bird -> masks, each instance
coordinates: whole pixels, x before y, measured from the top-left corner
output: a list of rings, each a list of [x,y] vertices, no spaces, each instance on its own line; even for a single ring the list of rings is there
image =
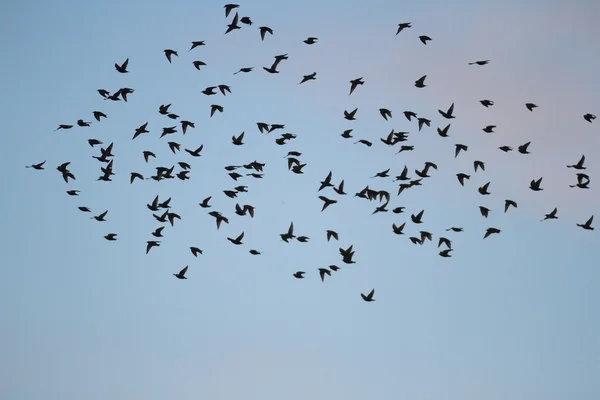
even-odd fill
[[[129,58],[128,58],[120,65],[116,63],[115,62],[114,66],[117,71],[121,73],[128,73],[127,68],[129,60]]]
[[[392,114],[391,111],[385,108],[380,108],[379,111],[382,117],[386,120],[388,120],[388,116],[390,118],[392,118]]]
[[[326,232],[326,236],[328,243],[332,237],[333,238],[337,241],[339,241],[339,238],[338,233],[332,230],[327,230]]]
[[[395,234],[400,235],[404,234],[403,231],[404,228],[406,223],[402,223],[402,224],[398,226],[394,223],[392,225],[392,229]]]
[[[403,30],[411,27],[411,23],[409,22],[407,23],[399,23],[398,26],[396,34],[397,35]]]
[[[577,226],[582,228],[586,230],[594,230],[594,227],[592,227],[592,224],[594,216],[593,215],[583,224],[577,224]]]
[[[489,191],[488,193],[488,187],[489,189],[490,182],[487,182],[486,184],[478,188],[478,192],[482,195],[490,195]]]
[[[96,216],[91,217],[91,219],[95,219],[97,221],[102,222],[107,221],[103,218],[107,215],[108,211],[109,210],[107,210],[102,213]]]
[[[540,221],[542,222],[548,219],[558,219],[557,215],[556,217],[557,211],[558,211],[556,207],[548,214],[545,214],[544,218]]]
[[[452,104],[448,109],[447,111],[438,110],[438,111],[444,118],[449,119],[455,118],[456,117],[452,115],[453,113],[454,107],[454,103],[452,103]]]
[[[543,177],[541,177],[537,180],[533,179],[530,183],[530,189],[534,191],[539,191],[544,190],[540,187]]]
[[[337,200],[328,199],[327,197],[323,196],[318,196],[320,200],[321,200],[324,202],[321,212],[323,211],[330,205],[337,203]]]
[[[137,177],[139,179],[141,180],[144,180],[144,176],[139,173],[135,172],[131,172],[130,183],[131,185]]]
[[[304,83],[310,80],[316,80],[316,72],[314,72],[308,75],[304,75],[302,80],[298,83],[300,84]]]
[[[32,168],[36,170],[44,170],[44,169],[43,165],[47,162],[46,161],[45,159],[44,161],[39,163],[26,166],[26,168]]]
[[[424,211],[425,210],[421,210],[417,215],[411,214],[411,219],[413,223],[418,224],[422,223],[422,218]]]
[[[505,199],[505,205],[504,212],[506,213],[509,207],[512,206],[515,208],[517,208],[517,203],[515,201],[507,199],[506,201]]]
[[[365,83],[362,77],[358,78],[357,78],[350,81],[351,86],[349,95],[351,95],[357,87],[358,85],[362,85]]]
[[[584,168],[585,156],[586,155],[582,155],[582,156],[578,162],[577,164],[571,165],[567,165],[568,168],[571,168],[579,170],[585,170],[586,168],[585,166]]]
[[[491,61],[489,60],[483,60],[479,61],[469,62],[468,65],[477,65],[482,66],[487,64]]]
[[[587,122],[592,123],[596,118],[597,117],[593,114],[588,113],[583,116],[583,117]]]
[[[200,152],[202,151],[204,146],[202,145],[195,150],[185,149],[184,150],[192,156],[195,157],[199,157],[201,156]]]
[[[245,67],[241,68],[236,72],[233,74],[235,75],[241,72],[245,73],[252,72],[252,71],[254,67]]]
[[[487,228],[486,232],[483,238],[484,239],[488,237],[492,234],[498,234],[502,231],[496,228],[490,227],[491,228]]]
[[[241,28],[238,24],[238,14],[237,11],[231,23],[226,26],[228,27],[227,29],[225,33],[225,34],[229,33],[234,30],[238,29],[242,29]]]
[[[201,66],[206,66],[207,64],[205,62],[198,60],[192,62],[193,66],[199,71]]]
[[[244,136],[244,132],[243,132],[238,136],[232,136],[232,143],[235,145],[242,145],[244,144],[243,141],[242,142]]]
[[[433,40],[428,36],[424,35],[420,35],[422,36],[419,36],[420,41],[425,45],[427,45],[427,42]]]
[[[160,245],[160,241],[147,241],[146,252],[147,255],[151,248],[155,247],[159,247]]]
[[[165,49],[164,51],[165,55],[169,62],[170,63],[171,63],[173,55],[178,56],[178,52],[171,49]]]
[[[318,38],[314,37],[309,37],[303,41],[305,43],[309,45],[311,45],[317,42],[318,40]]]
[[[177,274],[173,274],[176,278],[181,279],[187,279],[187,277],[185,277],[185,273],[187,272],[188,268],[188,266],[186,266],[179,272]]]
[[[106,235],[105,234],[104,238],[109,241],[116,241],[117,234],[115,233],[110,233]]]
[[[418,88],[423,88],[427,86],[424,83],[427,76],[428,75],[425,75],[415,81],[415,86]]]
[[[204,41],[191,41],[192,44],[189,50],[187,51],[189,52],[197,47],[206,45]]]
[[[231,11],[232,10],[239,7],[239,5],[237,4],[227,4],[224,6],[225,10],[225,17],[227,18],[229,14]]]
[[[457,157],[461,150],[462,151],[466,151],[468,150],[468,146],[463,144],[455,144],[455,158]]]
[[[95,119],[99,122],[101,117],[107,118],[106,114],[105,114],[102,112],[98,111],[94,111],[93,114]]]
[[[294,277],[298,279],[303,279],[304,277],[305,272],[303,271],[298,271],[292,275],[294,276]]]
[[[518,149],[519,153],[524,154],[530,154],[530,152],[528,152],[528,148],[531,142],[528,142],[524,144],[519,146]]]
[[[262,42],[263,40],[264,42],[265,34],[268,33],[272,35],[273,35],[273,30],[270,28],[266,26],[262,26],[260,27],[259,28]]]
[[[241,245],[242,243],[243,245],[242,240],[244,236],[244,232],[241,233],[241,234],[234,239],[228,237],[227,239],[232,243],[236,245]]]
[[[369,302],[375,301],[375,299],[373,299],[374,294],[375,290],[376,289],[372,289],[369,293],[368,295],[363,295],[365,294],[361,293],[361,296],[364,301]]]
[[[536,104],[532,103],[525,103],[526,107],[529,111],[533,111],[533,109],[539,107]]]
[[[319,272],[322,282],[324,282],[325,275],[331,276],[331,271],[325,268],[319,268]]]
[[[345,110],[344,111],[344,118],[348,120],[355,120],[355,116],[357,111],[358,111],[358,108],[355,108],[353,111],[349,112]]]
[[[485,99],[484,100],[480,100],[480,102],[483,106],[487,108],[494,105],[494,101],[489,100]]]

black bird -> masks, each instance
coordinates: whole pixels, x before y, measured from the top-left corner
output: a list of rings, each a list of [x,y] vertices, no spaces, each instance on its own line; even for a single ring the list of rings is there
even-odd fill
[[[596,119],[596,116],[592,114],[588,113],[583,116],[583,117],[585,120],[591,123],[592,123],[592,121]]]
[[[585,156],[586,155],[582,155],[582,156],[578,162],[577,164],[571,165],[567,165],[568,168],[573,168],[579,170],[585,170],[586,168],[585,166],[584,168]]]
[[[114,241],[118,240],[116,238],[117,234],[115,233],[110,233],[106,235],[105,234],[104,238],[109,241]]]
[[[364,301],[369,302],[375,301],[375,299],[373,299],[375,289],[372,289],[369,294],[365,296],[362,292],[361,294],[361,298],[362,297]]]
[[[210,196],[206,198],[200,203],[198,204],[203,208],[209,208],[212,206],[208,204],[212,196]]]
[[[185,276],[186,271],[187,273],[188,267],[187,265],[186,267],[182,269],[179,273],[175,274],[173,274],[176,278],[181,279],[188,279]]]
[[[25,167],[28,168],[32,168],[36,170],[44,170],[43,166],[46,162],[46,160],[40,163],[27,166]]]
[[[533,111],[533,109],[539,107],[536,104],[532,103],[526,103],[526,107],[529,111]]]
[[[545,218],[540,221],[542,222],[548,219],[558,219],[557,215],[556,217],[557,212],[557,208],[555,207],[549,214],[545,214]]]
[[[170,64],[172,59],[171,58],[173,55],[178,56],[178,52],[171,49],[165,49],[164,51],[165,55],[169,62]]]
[[[331,200],[324,196],[319,196],[319,200],[320,198],[324,203],[321,212],[325,210],[329,205],[337,203],[337,200]]]
[[[303,41],[305,43],[309,45],[311,45],[317,42],[318,40],[318,38],[314,37],[308,37],[307,39]]]
[[[442,111],[441,109],[437,111],[445,118],[448,119],[456,118],[452,115],[453,113],[454,107],[454,103],[452,103],[452,104],[446,112]]]
[[[509,199],[505,200],[505,205],[504,212],[506,213],[509,207],[512,206],[515,208],[517,208],[517,203],[512,200],[507,200]]]
[[[204,41],[193,41],[190,43],[192,43],[191,47],[188,51],[188,52],[192,50],[197,47],[206,45]]]
[[[106,114],[105,114],[102,112],[98,111],[94,111],[93,114],[95,119],[99,122],[101,117],[107,118]]]
[[[195,68],[200,71],[200,67],[202,66],[206,66],[207,64],[205,62],[198,60],[194,61],[192,62],[194,63],[192,63]]]
[[[265,41],[264,40],[265,34],[268,33],[272,35],[273,35],[273,30],[270,28],[266,26],[262,26],[260,27],[259,27],[261,38],[261,40]]]
[[[419,36],[419,38],[423,44],[427,45],[427,41],[431,41],[432,39],[428,36],[424,35],[420,35],[422,36]]]
[[[415,86],[418,88],[423,88],[427,86],[424,83],[427,75],[422,76],[422,77],[415,81]]]
[[[227,4],[224,6],[225,10],[225,17],[227,18],[229,14],[231,11],[232,10],[239,7],[239,5],[237,4]]]
[[[338,233],[332,230],[327,230],[326,233],[327,241],[329,242],[332,237],[336,240],[340,240],[339,239]]]
[[[485,100],[481,100],[480,103],[487,108],[494,105],[494,103],[493,101],[484,99]]]
[[[115,63],[115,65],[114,65],[116,70],[121,73],[128,73],[127,68],[129,60],[128,58],[120,65]]]
[[[425,210],[421,210],[416,216],[413,214],[411,214],[411,219],[413,223],[418,224],[422,223],[422,218],[424,211]]]
[[[344,111],[344,118],[348,120],[355,120],[355,115],[358,109],[359,108],[355,108],[353,111],[349,112],[345,110]]]
[[[240,73],[240,72],[247,73],[252,71],[254,67],[243,67],[245,68],[240,68],[240,70],[238,70],[238,71],[234,73],[234,75]]]
[[[528,142],[524,144],[519,146],[518,149],[519,153],[524,154],[530,154],[530,152],[528,152],[528,148],[531,142]]]
[[[530,189],[534,191],[539,191],[544,190],[540,187],[543,177],[542,177],[537,180],[533,179],[530,183]]]
[[[592,215],[586,222],[585,224],[577,224],[577,226],[582,228],[586,230],[594,230],[594,227],[592,227],[592,224],[594,216]]]
[[[314,72],[308,75],[304,75],[303,78],[299,84],[305,83],[306,82],[310,80],[316,80],[316,72]]]
[[[319,268],[319,272],[322,282],[324,281],[325,275],[331,276],[331,271],[325,268]]]
[[[399,23],[398,26],[396,34],[397,35],[403,30],[411,27],[411,23],[409,22],[407,23]]]
[[[472,65],[477,65],[482,66],[488,64],[490,60],[484,60],[480,61],[470,62],[467,64]]]
[[[298,271],[292,275],[294,276],[294,277],[298,279],[302,279],[305,277],[302,275],[306,273],[303,271]]]
[[[350,81],[351,85],[350,91],[349,95],[351,95],[358,85],[362,85],[366,82],[364,82],[362,77],[358,78],[357,78]]]

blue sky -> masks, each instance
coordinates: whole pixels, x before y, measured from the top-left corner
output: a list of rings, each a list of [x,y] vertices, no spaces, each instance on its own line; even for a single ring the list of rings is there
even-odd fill
[[[597,255],[598,231],[585,231],[575,225],[600,212],[600,197],[593,178],[600,173],[600,119],[591,124],[583,120],[584,113],[600,114],[599,46],[598,4],[590,1],[464,1],[456,2],[326,1],[238,3],[240,16],[250,16],[254,24],[225,35],[224,2],[88,2],[7,2],[0,14],[0,38],[6,61],[0,67],[3,91],[2,165],[4,176],[0,296],[0,397],[8,399],[318,399],[507,399],[597,399],[600,394],[600,329]],[[145,206],[158,194],[183,219],[165,228],[161,246],[145,255],[145,245],[158,225]],[[412,176],[427,160],[439,166],[423,184],[396,197],[397,182],[369,177],[388,168],[394,177],[407,165]],[[169,102],[173,112],[196,123],[196,128],[169,138],[182,144],[182,152],[173,156],[160,134],[162,127],[176,125],[156,111]],[[157,166],[172,166],[180,160],[192,164],[190,180],[128,182],[132,170],[149,177]],[[114,143],[114,182],[97,182],[100,171],[88,138]],[[393,193],[389,208],[405,206],[405,214],[370,214],[378,204],[352,197],[366,185]],[[256,160],[266,163],[264,179],[231,180],[222,167]],[[329,189],[318,193],[339,201],[322,213],[316,189],[330,170],[335,184],[344,179],[348,195],[342,198]],[[392,130],[407,131],[416,151],[398,154],[378,140]],[[235,202],[221,192],[241,184],[250,187],[236,201],[256,206],[255,219],[234,215]],[[592,182],[589,190],[574,189],[575,171],[564,166],[577,162],[583,153]],[[198,203],[211,194],[213,207],[231,220],[219,230]],[[104,101],[95,90],[123,88],[135,88],[127,103]],[[301,151],[305,174],[291,174],[283,157],[289,150]],[[448,124],[437,111],[456,103],[449,139],[437,136],[435,128]],[[433,120],[421,132],[401,114],[408,109]],[[453,258],[441,258],[436,247],[440,235],[453,239]],[[285,124],[286,130],[261,136],[255,126],[257,121]],[[310,243],[280,241],[291,222]],[[229,84],[233,94],[206,97],[200,91],[219,84]],[[422,229],[431,232],[435,240],[418,247],[407,240]],[[55,168],[67,160],[77,180],[66,185]],[[337,248],[355,245],[354,265],[342,264]],[[515,147],[531,140],[530,155],[500,152],[499,145]],[[284,52],[290,54],[274,76],[261,70]],[[107,221],[99,224],[76,207],[89,206],[95,215],[108,209]],[[82,117],[91,127],[54,132],[58,124],[73,124]],[[317,270],[333,263],[342,267],[321,283]],[[280,132],[293,132],[298,138],[281,147],[273,142]],[[132,141],[133,130],[148,120],[150,134]],[[360,77],[367,82],[348,97],[349,80]],[[130,58],[128,74],[118,74],[112,65]],[[409,215],[426,209],[421,227],[410,223]],[[542,192],[531,192],[528,181],[543,176]],[[235,246],[225,239],[245,231],[244,246]],[[204,144],[202,157],[193,159],[183,151]],[[393,235],[391,225],[406,221],[405,236]],[[356,121],[343,120],[343,111],[359,107]],[[180,52],[170,65],[162,53],[167,47]],[[341,241],[325,241],[326,229],[338,230]],[[230,137],[244,131],[244,146],[232,146]],[[261,42],[258,27],[264,24],[275,30]],[[317,71],[317,80],[297,86],[303,75]],[[472,175],[464,188],[455,179],[459,171]],[[359,296],[374,288],[376,302],[366,303]],[[208,118],[212,103],[224,105],[224,112]],[[473,160],[486,161],[486,171],[473,173]],[[482,241],[486,228],[497,227],[503,232]],[[468,151],[454,158],[454,144],[468,144]],[[45,172],[23,168],[47,159]],[[482,197],[476,189],[490,180],[490,196]],[[155,151],[157,160],[144,164],[143,150]],[[515,200],[519,208],[503,212],[505,198]],[[559,220],[539,222],[556,206]],[[414,81],[427,73],[426,89],[414,88]],[[412,27],[394,36],[399,22],[412,22]],[[206,40],[206,46],[187,52],[193,40]],[[487,220],[478,213],[480,204],[493,209]],[[385,106],[394,116],[386,122],[377,111]],[[187,281],[171,276],[188,265]],[[355,139],[345,141],[339,134],[352,127]],[[205,253],[194,259],[188,246],[199,246]],[[98,109],[109,117],[97,123],[91,114]],[[466,65],[482,58],[492,62],[484,67]],[[362,138],[375,142],[371,148],[352,143]],[[320,38],[312,47],[301,42],[311,35]],[[116,243],[102,239],[109,232],[119,233]],[[480,131],[487,125],[498,125],[492,136]],[[484,98],[496,101],[488,110],[478,103]],[[417,38],[425,33],[434,39],[425,46]],[[208,64],[198,72],[191,64],[196,59]],[[252,66],[253,73],[232,75],[240,68]],[[298,270],[307,271],[304,281],[291,277]],[[445,232],[449,226],[465,227],[463,233]],[[67,189],[82,190],[79,198],[66,195]],[[533,113],[526,110],[527,101],[540,105]],[[252,247],[264,253],[258,256],[247,254]]]

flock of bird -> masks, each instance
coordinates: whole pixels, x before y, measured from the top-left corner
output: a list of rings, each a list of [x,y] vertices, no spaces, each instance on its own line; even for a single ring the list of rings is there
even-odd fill
[[[166,224],[173,226],[180,216],[171,210],[171,198],[162,201],[157,195],[147,206],[158,223],[164,224],[151,232],[153,239],[146,242],[146,255],[152,248],[160,246]],[[181,180],[188,180],[191,166],[187,161],[179,161],[180,171],[175,172],[175,166],[157,166],[155,175],[145,177],[139,172],[130,172],[130,183],[140,180],[151,179],[158,181],[177,178]],[[427,161],[421,169],[414,169],[416,178],[409,177],[409,169],[406,165],[393,181],[399,183],[397,197],[406,190],[422,184],[432,170],[437,170],[437,164]],[[235,182],[246,177],[263,178],[265,164],[255,160],[246,164],[224,166],[228,174]],[[333,184],[333,175],[330,171],[320,183],[317,192],[330,189],[339,197],[333,198],[329,195],[317,195],[323,203],[321,212],[333,206],[345,195],[343,180]],[[158,109],[159,113],[172,121],[179,120],[180,132],[177,124],[162,128],[161,138],[178,134],[185,135],[188,129],[196,128],[194,122],[182,119],[170,110],[171,104],[162,104]],[[387,212],[392,195],[387,190],[375,190],[368,185],[353,196],[369,201],[379,201],[372,214]],[[101,165],[101,174],[96,180],[111,181],[113,175],[113,142],[104,147],[100,147],[99,155],[93,156]],[[384,145],[398,148],[397,153],[414,150],[414,146],[406,144],[410,132],[397,132],[393,130],[380,140]],[[236,11],[225,32],[227,34],[253,24],[249,17],[238,18],[238,4],[228,4],[224,6],[226,19]],[[575,163],[566,167],[577,170],[576,181],[570,187],[589,190],[591,179],[585,172],[585,155]],[[306,164],[301,162],[302,153],[290,150],[285,156],[289,170],[295,174],[302,174]],[[100,88],[97,92],[106,100],[127,102],[134,89],[121,88],[112,93]],[[281,240],[287,243],[292,240],[304,243],[310,241],[308,236],[297,234],[292,221],[286,232],[280,234]],[[430,126],[431,120],[412,111],[404,111],[403,115],[409,121],[416,121],[418,131]],[[233,93],[228,85],[222,84],[205,88],[202,93],[207,96],[217,95],[217,90],[224,96]],[[446,247],[438,253],[442,257],[452,257],[452,240],[440,235],[437,248]],[[234,209],[236,215],[254,218],[255,206],[236,203]],[[285,129],[285,125],[257,122],[258,130],[262,135]],[[274,56],[274,62],[262,69],[271,74],[281,73],[278,69],[282,61],[288,60],[288,54]],[[70,162],[65,162],[56,167],[67,184],[77,179],[69,168]],[[423,230],[417,235],[408,237],[413,244],[420,245],[433,240],[433,234]],[[346,248],[340,247],[339,252],[343,263],[352,265],[355,252],[352,245]],[[215,218],[217,231],[223,223],[229,224],[229,219],[221,211],[211,211],[207,214]],[[229,198],[235,199],[239,193],[248,192],[249,186],[239,185],[222,193]],[[340,268],[334,264],[326,268],[317,268],[322,281]],[[133,132],[132,140],[150,134],[147,121]],[[437,110],[443,118],[449,120],[456,118],[453,103],[446,109]],[[410,222],[416,226],[423,223],[425,210],[421,210],[410,215]],[[120,75],[129,73],[129,58],[121,63],[115,63],[114,68]],[[350,81],[349,95],[353,94],[366,81],[361,77]],[[274,141],[280,146],[296,138],[296,134],[284,133]],[[533,191],[542,191],[543,177],[531,179],[529,188]],[[177,51],[165,48],[164,55],[170,64],[179,56]],[[392,234],[403,235],[407,221],[399,225],[392,223]],[[468,150],[468,145],[460,143],[454,146],[455,158]],[[355,121],[358,107],[350,111],[345,110],[342,115],[346,120]],[[472,175],[460,171],[456,176],[459,184],[463,186]],[[226,238],[234,245],[243,245],[244,231],[237,236]],[[483,235],[483,240],[502,231],[497,227],[488,227]],[[193,149],[183,149],[193,158],[200,157],[204,146]],[[243,146],[245,132],[231,138],[232,145]],[[181,144],[173,140],[167,143],[170,150],[176,155],[181,149]],[[259,29],[261,40],[265,40],[266,34],[273,35],[274,30],[262,25]],[[592,231],[593,214],[587,221],[575,224],[581,228]],[[485,170],[485,162],[476,159],[473,163],[474,173]],[[558,209],[554,207],[541,221],[558,219]],[[437,135],[447,138],[451,124],[437,128]],[[518,152],[524,155],[529,154],[530,141],[516,147]],[[325,233],[325,240],[338,240],[339,233],[328,229]],[[477,189],[481,196],[489,196],[490,181]],[[415,81],[414,86],[419,89],[426,88],[426,74]],[[98,123],[108,116],[100,111],[93,111],[94,123]],[[379,112],[384,120],[392,119],[392,111],[382,107]],[[90,218],[100,222],[106,221],[108,209]],[[179,279],[187,279],[188,265],[173,275]],[[316,79],[317,72],[303,76],[298,85]],[[210,118],[217,112],[223,113],[223,107],[214,103],[210,108]],[[375,174],[372,178],[390,178],[390,168]],[[510,207],[517,208],[517,202],[506,198],[504,208],[505,214]],[[374,301],[374,288],[367,294],[360,293],[365,302]],[[396,35],[412,27],[411,23],[399,23]],[[198,203],[201,208],[210,209],[211,195]],[[146,163],[157,156],[151,151],[147,150],[142,153]],[[90,138],[87,143],[93,148],[105,144],[98,139]],[[205,45],[205,41],[193,41],[188,52]],[[89,127],[92,122],[80,119],[75,122],[79,128]],[[480,60],[467,63],[474,66],[486,66],[491,60]],[[190,252],[196,257],[204,253],[199,247],[189,247]],[[318,37],[309,37],[303,42],[309,46],[318,43]],[[479,102],[486,108],[494,106],[494,100],[484,99]],[[479,209],[482,217],[487,218],[491,210],[481,205]],[[26,167],[44,171],[45,161]],[[463,228],[454,226],[445,230],[453,234],[463,232]],[[109,241],[117,241],[117,233],[111,232],[103,237]],[[371,147],[373,143],[363,138],[353,143]],[[590,124],[596,119],[595,115],[587,113],[582,116]],[[70,130],[75,124],[60,124],[56,130]],[[496,125],[488,125],[481,130],[488,134],[493,133]],[[345,139],[352,138],[352,129],[347,129],[340,136]],[[233,74],[252,72],[254,67],[243,67]],[[433,39],[423,34],[418,39],[425,45]],[[523,105],[532,113],[538,106],[530,102]],[[406,207],[396,207],[391,210],[394,214],[402,214]],[[297,271],[292,276],[299,279],[304,278],[305,271]],[[199,70],[205,63],[201,61],[193,61],[193,66]],[[71,189],[66,192],[71,196],[79,196],[79,190]],[[501,146],[500,150],[504,152],[514,151],[511,146]],[[80,206],[79,210],[86,213],[92,212],[88,207]],[[249,254],[260,255],[260,251],[250,248]]]

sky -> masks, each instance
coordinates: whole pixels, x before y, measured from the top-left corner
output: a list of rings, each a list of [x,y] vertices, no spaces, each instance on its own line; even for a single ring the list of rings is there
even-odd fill
[[[0,398],[13,400],[46,399],[356,399],[597,399],[600,394],[600,348],[598,233],[576,227],[593,215],[600,219],[600,198],[594,177],[600,176],[600,119],[588,124],[583,114],[600,114],[600,51],[597,1],[369,1],[239,2],[239,16],[249,16],[254,23],[226,35],[225,3],[193,1],[33,1],[3,3],[0,24],[3,135],[0,139],[3,180],[0,267]],[[159,225],[146,207],[157,194],[182,218],[165,228],[161,246],[145,254],[146,242]],[[129,181],[131,171],[150,177],[158,166],[170,167],[181,160],[191,164],[190,180]],[[114,145],[114,182],[100,182],[99,148],[86,144],[91,137]],[[407,165],[410,177],[428,161],[438,165],[421,184],[396,196],[398,184],[392,180]],[[158,114],[158,106],[171,103],[171,111],[195,123],[196,128],[159,140],[161,128],[180,124]],[[245,177],[234,183],[223,167],[256,161],[266,163],[263,180]],[[387,213],[371,214],[380,203],[353,197],[366,186],[392,193]],[[379,141],[392,130],[410,132],[408,142],[415,151],[399,153]],[[585,154],[590,190],[570,188],[576,181],[573,165]],[[214,219],[197,204],[206,198],[231,221],[217,231]],[[103,100],[96,89],[115,91],[123,86],[135,89],[126,102]],[[317,186],[331,170],[334,185],[345,179],[346,197]],[[301,151],[304,175],[287,170],[286,152]],[[402,115],[408,109],[432,120],[421,132]],[[296,234],[310,237],[309,243],[280,241],[293,220]],[[77,180],[65,184],[55,167],[67,160]],[[452,239],[452,258],[439,257],[438,237]],[[235,202],[256,206],[255,217],[234,215]],[[356,264],[343,264],[338,249],[354,245]],[[285,124],[285,130],[260,135],[255,123]],[[229,84],[232,94],[204,96],[203,88]],[[288,53],[275,75],[264,71],[276,55]],[[55,131],[59,124],[74,124],[80,118],[92,122],[90,127]],[[407,238],[431,231],[434,241],[415,246]],[[246,184],[249,191],[229,200],[221,191]],[[106,222],[96,222],[76,207],[88,206],[94,216],[108,209]],[[317,270],[333,264],[342,267],[322,282]],[[454,103],[456,118],[447,122],[438,112]],[[284,131],[298,136],[281,147],[273,142]],[[150,134],[131,140],[134,130],[147,121]],[[338,201],[322,213],[318,194]],[[349,97],[350,80],[360,77],[366,82]],[[528,182],[543,176],[542,191],[531,192]],[[119,74],[113,66],[128,58],[128,74]],[[169,139],[181,143],[182,151],[174,155],[167,147]],[[204,145],[201,158],[193,158],[183,151]],[[244,231],[243,245],[235,246],[226,239]],[[391,225],[406,222],[405,235],[394,235]],[[456,182],[459,171],[472,175],[463,188]],[[326,229],[339,231],[339,242],[325,240]],[[425,210],[421,226],[411,223],[410,215]],[[275,32],[261,41],[258,27],[265,25]],[[438,137],[435,129],[450,124],[449,138]],[[244,146],[233,146],[230,139],[244,131]],[[343,111],[358,108],[355,121],[344,120]],[[224,112],[209,117],[211,103],[224,106]],[[503,212],[506,198],[518,202],[518,208]],[[559,219],[539,222],[556,206]],[[157,159],[144,163],[143,150],[155,151]],[[482,240],[488,227],[500,228],[501,233]],[[315,72],[317,79],[298,86],[302,76]],[[474,160],[485,161],[485,171],[473,172]],[[97,109],[109,117],[97,123],[91,113]],[[468,145],[468,150],[454,157],[456,143]],[[187,265],[187,281],[172,276]],[[479,205],[492,209],[487,220],[479,214]],[[379,107],[393,111],[387,122],[379,114]],[[205,253],[194,258],[188,247],[199,246]],[[24,167],[47,160],[44,171]],[[162,50],[179,51],[169,64]],[[391,178],[370,178],[389,167]],[[361,138],[374,142],[372,148],[353,143]],[[528,156],[515,150],[530,140]],[[490,181],[489,197],[476,191]],[[472,66],[468,62],[490,59],[488,66]],[[302,43],[309,35],[320,39],[312,46]],[[255,67],[251,73],[232,75],[242,67]],[[374,288],[374,303],[360,298]],[[352,129],[353,140],[339,137],[345,129]],[[199,72],[191,65],[196,59],[206,63]],[[486,125],[498,126],[492,135],[481,131]],[[116,232],[118,241],[108,242],[102,236]],[[188,52],[192,40],[207,44]],[[413,87],[426,74],[426,89]],[[413,24],[395,36],[400,22]],[[483,108],[481,99],[494,100],[494,107]],[[66,195],[69,188],[82,191],[77,198]],[[497,149],[504,144],[516,149],[507,154]],[[295,271],[306,271],[304,280],[292,277]],[[460,234],[445,230],[452,226],[465,228]],[[539,105],[532,113],[526,109],[527,102]],[[417,37],[432,37],[425,46]],[[401,205],[405,213],[390,212]]]

